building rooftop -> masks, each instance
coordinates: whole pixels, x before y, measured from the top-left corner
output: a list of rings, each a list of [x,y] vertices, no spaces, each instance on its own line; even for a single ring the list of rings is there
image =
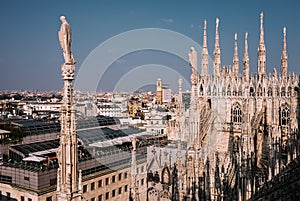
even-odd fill
[[[56,133],[60,132],[60,123],[58,122],[45,122],[34,120],[14,120],[16,121],[12,121],[12,124],[20,127],[25,133],[25,135],[36,135],[48,133]],[[117,118],[102,116],[97,116],[99,117],[88,118],[81,120],[77,120],[76,126],[78,130],[81,129],[91,128],[96,127],[100,127],[114,125],[120,124],[120,122]]]

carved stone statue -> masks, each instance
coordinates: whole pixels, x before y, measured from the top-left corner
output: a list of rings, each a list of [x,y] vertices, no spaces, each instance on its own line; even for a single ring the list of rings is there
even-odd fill
[[[277,79],[278,77],[276,68],[274,68],[273,71],[273,75],[274,79]]]
[[[195,75],[197,74],[197,51],[193,48],[195,47],[191,47],[190,52],[188,55],[189,55],[189,62],[192,69],[192,74]]]
[[[62,23],[60,29],[60,30],[58,33],[58,35],[61,47],[62,48],[65,62],[65,64],[69,64],[71,65],[76,63],[74,59],[73,55],[70,48],[71,46],[71,30],[70,26],[67,21],[65,17],[66,16],[61,16],[60,19]]]

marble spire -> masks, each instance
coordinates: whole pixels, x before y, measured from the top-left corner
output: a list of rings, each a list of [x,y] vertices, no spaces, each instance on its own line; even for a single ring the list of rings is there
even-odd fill
[[[286,27],[284,27],[283,30],[283,46],[281,58],[281,74],[282,78],[287,77],[288,61],[287,49],[286,38]]]
[[[234,50],[233,65],[233,73],[235,77],[237,77],[239,72],[239,65],[238,50],[237,37],[237,33],[235,33],[234,40],[235,40],[234,43]]]
[[[220,70],[221,60],[220,55],[219,38],[219,34],[218,30],[219,24],[219,20],[220,19],[216,18],[216,29],[215,40],[214,57],[214,76],[220,76]]]
[[[264,37],[263,20],[263,13],[261,13],[260,16],[260,39],[258,49],[258,75],[260,75],[261,76],[266,74],[266,49],[264,41]]]
[[[243,76],[244,80],[248,81],[249,79],[249,61],[248,46],[248,34],[246,31],[245,35],[245,39],[244,52],[243,69]]]
[[[202,55],[202,76],[208,76],[208,56],[207,39],[207,35],[206,30],[207,24],[205,19],[204,21],[204,29],[203,38]]]
[[[78,167],[78,144],[75,113],[73,97],[73,92],[74,90],[72,82],[74,80],[75,64],[75,60],[72,55],[70,48],[71,44],[71,29],[64,16],[60,17],[62,22],[60,31],[59,32],[59,38],[63,52],[64,57],[65,61],[61,66],[63,81],[64,79],[64,86],[62,92],[63,99],[62,100],[62,104],[60,110],[60,122],[61,126],[60,135],[60,143],[57,155],[59,166],[57,173],[57,191],[56,193],[57,197],[57,201],[82,201],[81,183],[82,184],[81,178],[82,178],[81,172]]]

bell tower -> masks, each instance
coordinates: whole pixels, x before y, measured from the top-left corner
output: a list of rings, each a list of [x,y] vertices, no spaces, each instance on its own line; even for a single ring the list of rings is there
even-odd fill
[[[158,78],[156,84],[157,82],[156,87],[156,104],[162,104],[162,93],[163,89],[162,86],[162,82],[161,78]]]

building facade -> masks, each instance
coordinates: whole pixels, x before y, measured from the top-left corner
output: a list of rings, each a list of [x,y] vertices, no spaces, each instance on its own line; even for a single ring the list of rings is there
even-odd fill
[[[245,34],[245,46],[242,71],[240,71],[237,40],[237,35],[234,36],[233,62],[231,67],[226,66],[221,69],[221,53],[219,43],[219,19],[216,20],[216,28],[213,64],[213,74],[208,74],[208,56],[206,26],[206,20],[204,24],[204,28],[201,65],[201,73],[198,73],[197,62],[197,51],[192,47],[189,53],[189,59],[192,70],[191,80],[192,84],[190,106],[189,110],[184,110],[182,100],[178,99],[177,116],[175,122],[171,123],[170,132],[177,132],[178,141],[187,143],[186,163],[177,164],[178,170],[178,176],[183,184],[178,191],[180,200],[247,200],[254,196],[266,183],[277,175],[299,155],[299,134],[298,130],[299,112],[299,76],[294,73],[288,74],[288,63],[286,33],[286,28],[283,29],[283,46],[281,60],[281,69],[279,74],[274,68],[272,75],[266,73],[266,49],[264,41],[263,12],[260,16],[260,35],[257,56],[257,73],[250,76],[248,49],[248,33]]]

